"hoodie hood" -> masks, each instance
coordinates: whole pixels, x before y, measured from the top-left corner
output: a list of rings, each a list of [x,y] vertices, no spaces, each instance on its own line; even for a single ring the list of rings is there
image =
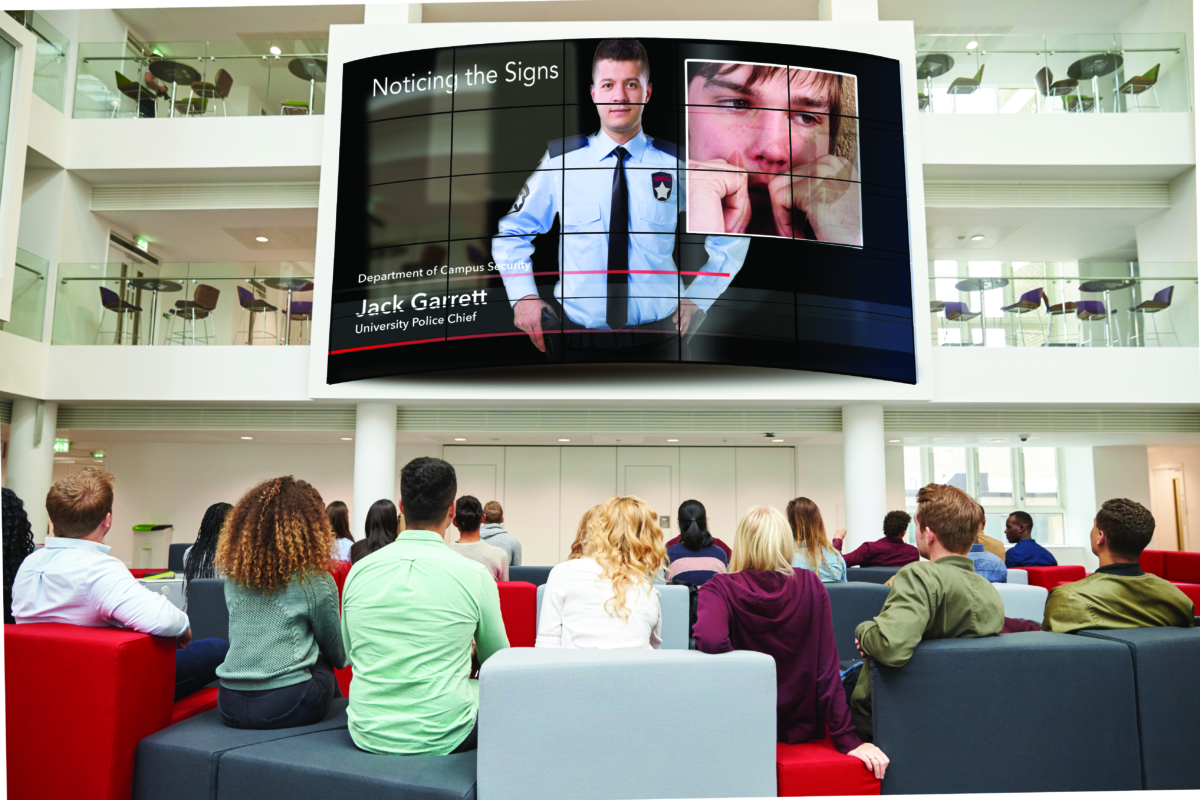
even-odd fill
[[[501,523],[486,523],[481,526],[480,531],[480,535],[481,539],[486,539],[501,534],[507,534],[507,532]]]
[[[705,588],[711,587],[720,592],[734,611],[740,625],[753,633],[764,634],[776,631],[799,611],[806,597],[813,590],[811,584],[821,585],[815,573],[799,568],[790,576],[775,572],[749,571],[716,575],[706,583]]]

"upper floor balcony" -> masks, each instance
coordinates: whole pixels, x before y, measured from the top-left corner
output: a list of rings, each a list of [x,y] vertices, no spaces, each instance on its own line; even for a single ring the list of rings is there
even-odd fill
[[[1118,33],[1110,34],[982,35],[920,35],[915,38],[920,111],[931,113],[1010,114],[1077,114],[1187,112],[1192,109],[1185,35],[1181,33]]]
[[[33,86],[33,93],[44,100],[58,111],[63,111],[66,91],[68,58],[70,47],[70,40],[59,31],[37,12],[30,10],[6,12],[35,35],[37,40]]]
[[[217,42],[80,43],[72,116],[77,119],[124,119],[271,116],[306,116],[324,113],[328,41],[323,39],[296,39],[282,38]]]

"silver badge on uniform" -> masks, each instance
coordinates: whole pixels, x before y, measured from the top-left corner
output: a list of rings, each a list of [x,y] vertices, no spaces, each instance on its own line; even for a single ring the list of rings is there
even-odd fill
[[[666,172],[654,172],[651,176],[653,192],[656,199],[661,202],[665,202],[669,200],[672,192],[673,184],[673,178],[671,174]]]

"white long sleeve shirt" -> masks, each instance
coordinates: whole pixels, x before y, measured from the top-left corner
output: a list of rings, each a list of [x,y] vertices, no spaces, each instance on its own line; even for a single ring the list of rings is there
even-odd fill
[[[158,636],[175,637],[182,635],[189,627],[189,618],[162,595],[150,591],[140,584],[121,561],[106,554],[112,549],[100,543],[71,538],[47,537],[45,547],[27,557],[19,569],[12,588],[12,610],[16,623],[62,623],[93,627],[119,627]]]
[[[631,611],[627,619],[608,613],[604,604],[615,596],[611,580],[601,576],[602,569],[594,558],[580,558],[559,564],[551,570],[544,589],[536,647],[554,647],[570,649],[659,649],[662,643],[661,628],[660,591],[643,583],[626,591],[626,607]]]

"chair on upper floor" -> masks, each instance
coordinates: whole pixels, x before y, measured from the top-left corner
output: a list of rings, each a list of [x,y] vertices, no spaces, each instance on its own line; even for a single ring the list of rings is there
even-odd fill
[[[946,92],[954,98],[954,109],[956,112],[956,101],[958,95],[967,95],[972,94],[980,88],[984,71],[985,65],[981,65],[974,78],[961,77],[957,78],[948,86]]]
[[[275,331],[278,332],[278,308],[263,299],[256,298],[251,291],[242,286],[237,286],[239,304],[243,311],[243,319],[247,313],[249,317],[248,326],[244,329],[247,335],[247,343],[252,345],[255,333],[254,328],[255,320],[257,315],[269,313],[275,315]],[[269,333],[262,327],[259,332],[260,341],[265,344],[268,336],[278,341],[277,333]],[[235,337],[240,337],[243,332],[243,327],[239,321],[239,327]]]
[[[1149,89],[1153,92],[1157,107],[1161,112],[1161,105],[1157,93],[1156,85],[1160,64],[1157,64],[1143,75],[1132,77],[1119,87],[1119,93],[1131,95],[1135,102],[1135,107],[1140,114],[1140,94]]]
[[[281,102],[280,115],[307,115],[310,113],[308,100],[288,100]]]
[[[220,291],[211,285],[201,284],[196,287],[192,301],[180,300],[175,302],[175,307],[169,310],[170,320],[165,340],[169,345],[175,341],[182,344],[198,344],[195,325],[196,321],[200,320],[204,323],[201,327],[201,337],[205,344],[216,343],[215,326],[212,317],[218,302]],[[177,334],[174,330],[176,320],[183,320],[185,324]]]
[[[1167,311],[1168,320],[1170,320],[1170,308],[1173,295],[1174,285],[1165,288],[1155,293],[1153,299],[1144,301],[1136,306],[1129,308],[1131,334],[1129,340],[1140,339],[1145,345],[1145,333],[1144,322],[1140,329],[1132,323],[1135,314],[1150,314],[1156,340],[1156,345],[1161,346],[1161,336],[1157,328],[1157,313],[1161,311]],[[1175,337],[1177,345],[1181,342],[1172,322],[1170,334]]]
[[[1095,98],[1083,95],[1077,93],[1066,97],[1067,109],[1068,112],[1089,112],[1093,110],[1095,105]]]
[[[158,96],[157,87],[153,88],[144,85],[136,80],[130,79],[118,71],[115,71],[115,80],[118,91],[136,102],[138,110],[138,116],[145,117],[155,117],[156,100]],[[113,105],[112,117],[116,116],[119,110],[119,102]]]
[[[1111,346],[1109,330],[1107,322],[1109,314],[1103,302],[1098,300],[1081,300],[1076,305],[1076,316],[1079,321],[1089,323],[1088,337],[1086,341],[1087,346],[1091,346],[1091,336],[1090,323],[1097,322],[1105,322],[1105,346]],[[1118,323],[1116,337],[1119,343],[1120,337],[1120,332]],[[1114,317],[1113,321],[1115,325],[1117,321]]]
[[[1044,67],[1035,74],[1034,79],[1043,108],[1046,107],[1045,100],[1051,97],[1063,97],[1078,91],[1078,81],[1071,78],[1055,81],[1051,69]]]
[[[191,83],[192,93],[202,99],[221,99],[223,116],[227,116],[226,102],[233,84],[233,78],[226,70],[220,69],[216,74],[214,83],[199,81]]]
[[[201,116],[205,114],[207,109],[208,101],[208,97],[191,97],[181,100],[176,100],[174,104],[176,112],[188,116]]]
[[[948,321],[959,322],[960,338],[959,346],[967,346],[971,344],[969,333],[965,323],[980,316],[981,312],[974,312],[970,310],[968,304],[963,302],[949,301],[944,304],[945,317]]]
[[[1042,286],[1037,288],[1024,293],[1020,297],[1015,303],[1002,307],[1001,312],[1017,314],[1018,324],[1018,346],[1024,346],[1023,328],[1022,323],[1023,315],[1032,311],[1038,312],[1044,339],[1047,343],[1049,339],[1048,331],[1045,325],[1045,320],[1041,315],[1042,306],[1049,307],[1049,301]]]
[[[130,303],[124,300],[119,294],[101,285],[99,289],[101,297],[102,309],[97,329],[97,335],[94,343],[100,339],[105,313],[111,311],[118,315],[118,325],[114,335],[113,344],[122,344],[122,339],[129,338],[132,342],[135,332],[124,323],[123,316],[129,314],[140,313],[144,310],[139,306]]]

